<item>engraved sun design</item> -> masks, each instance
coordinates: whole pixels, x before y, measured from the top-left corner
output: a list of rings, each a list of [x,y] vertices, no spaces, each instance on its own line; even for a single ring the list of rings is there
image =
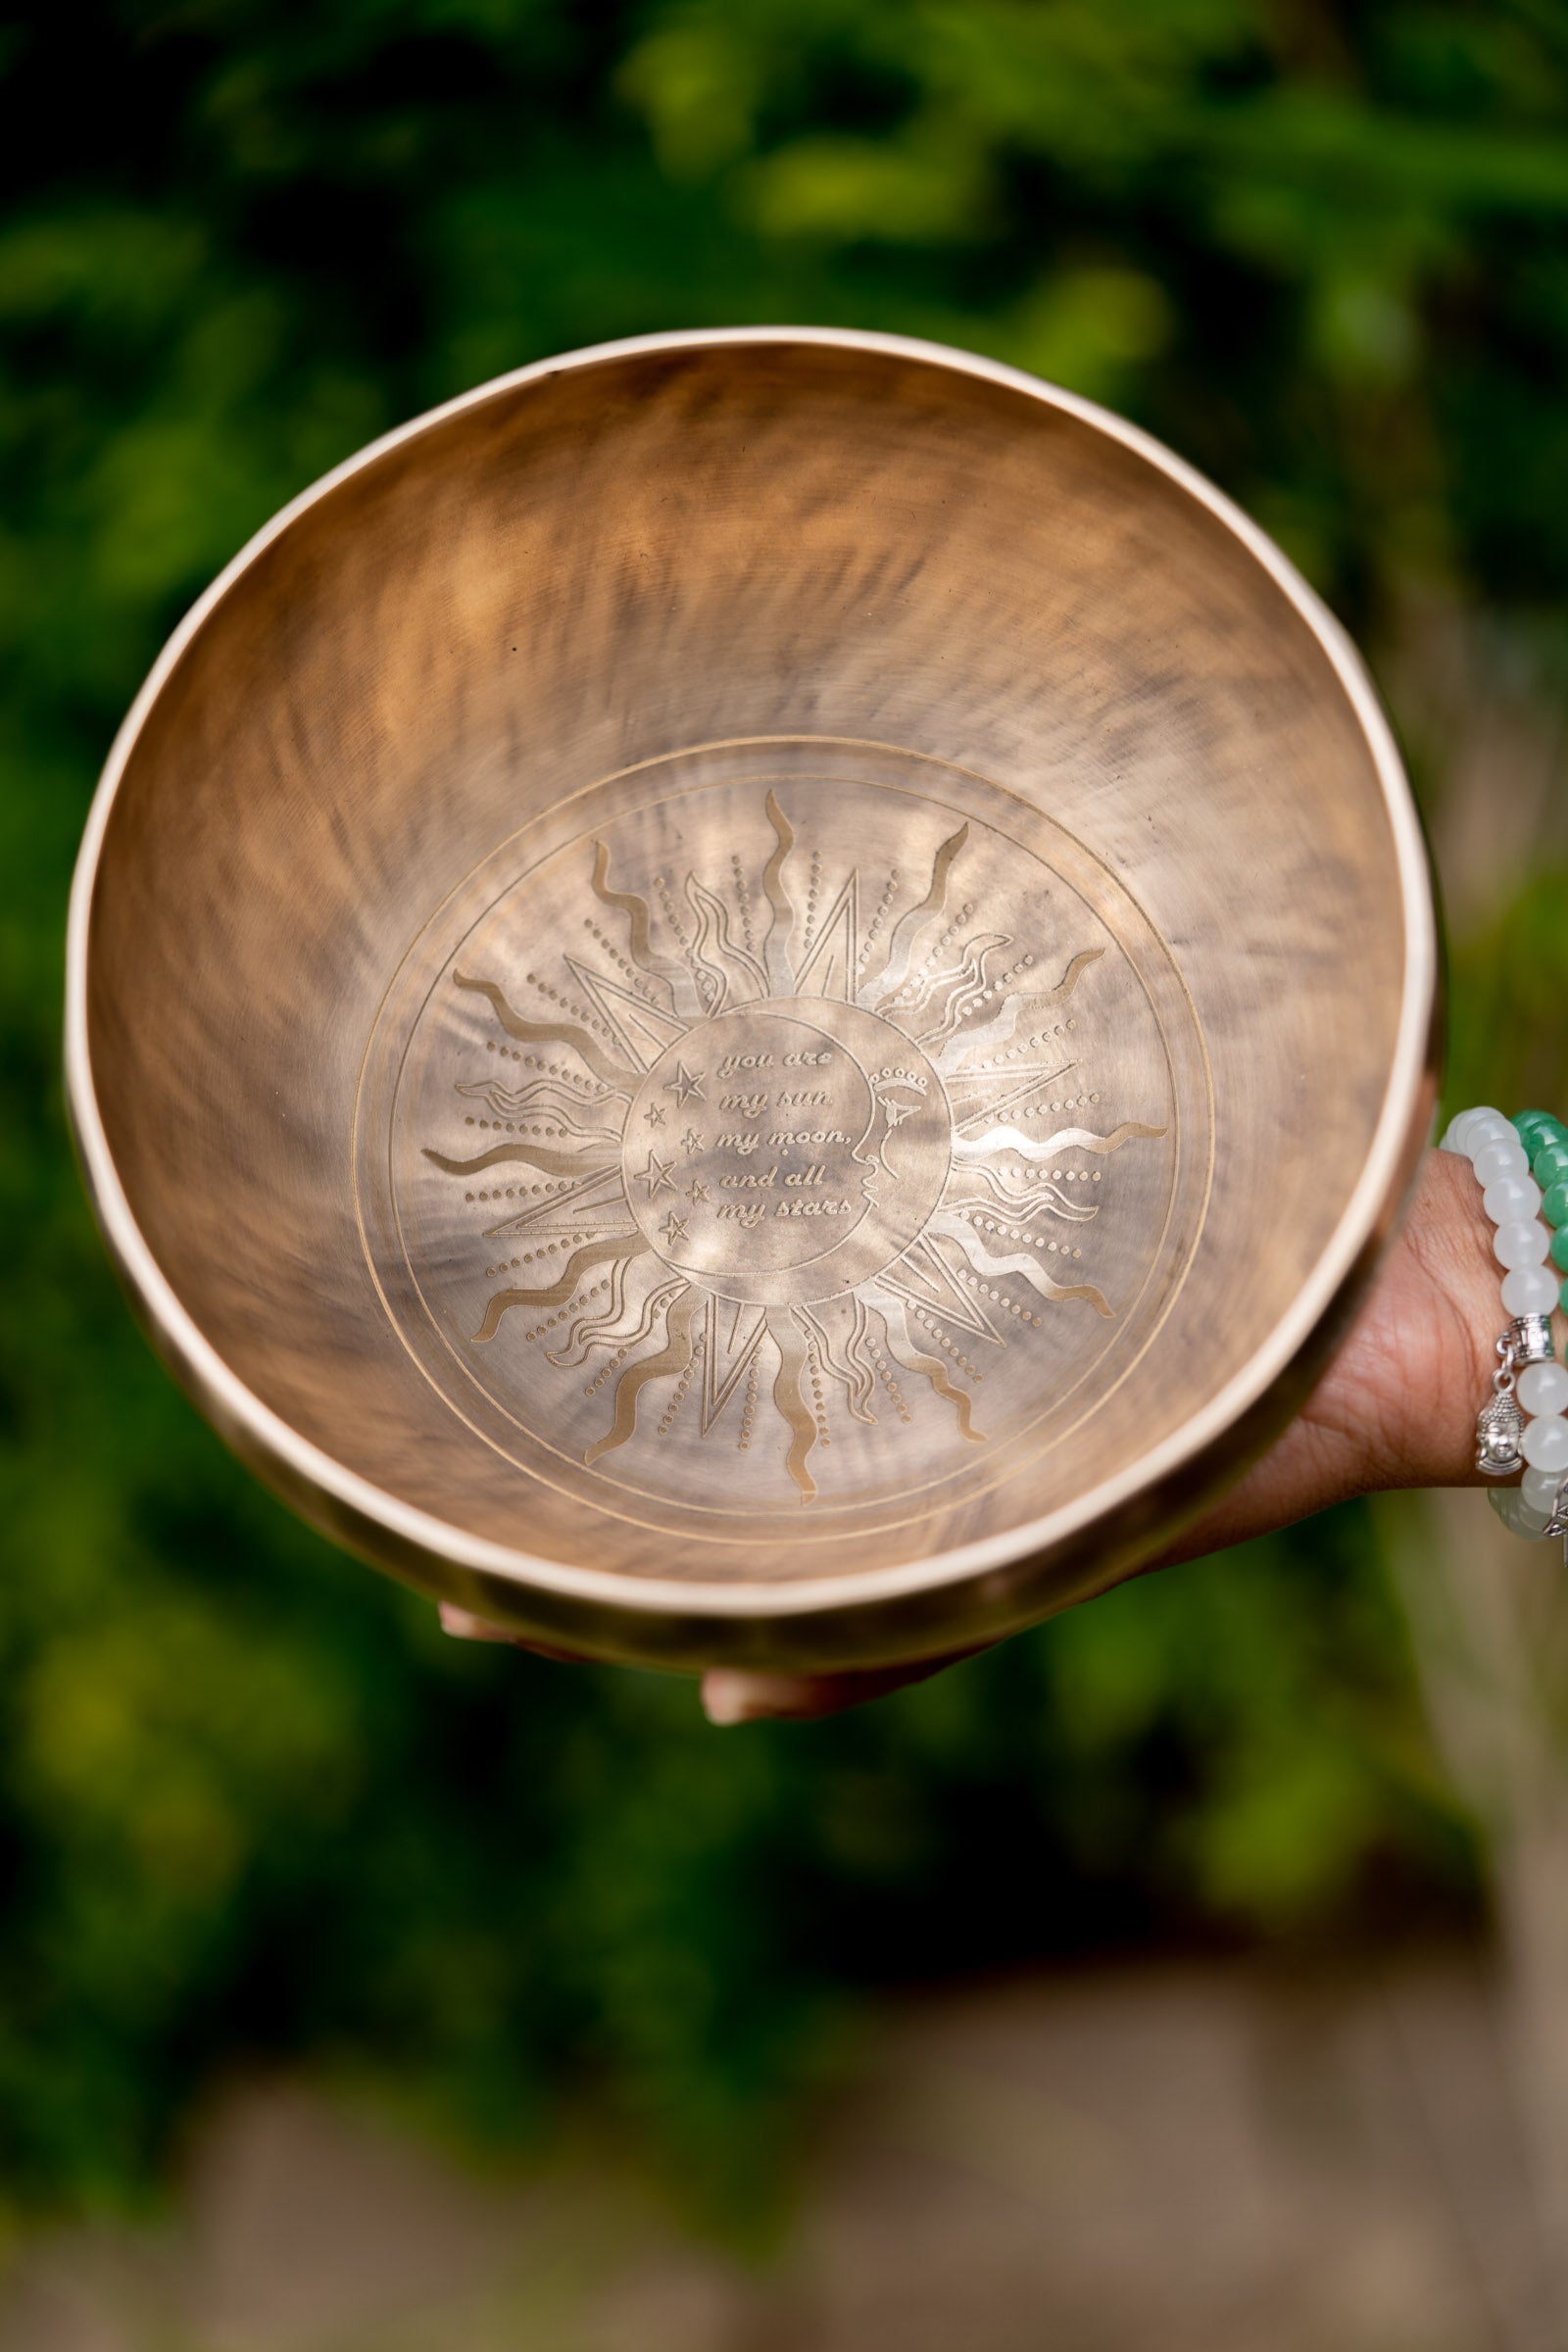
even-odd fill
[[[492,1136],[476,1151],[419,1150],[483,1219],[467,1345],[487,1356],[522,1338],[577,1382],[600,1426],[577,1455],[588,1468],[671,1433],[729,1441],[805,1503],[817,1497],[826,1454],[858,1425],[910,1424],[928,1393],[964,1441],[986,1442],[983,1383],[1008,1347],[1061,1316],[1112,1319],[1115,1267],[1098,1263],[1095,1234],[1122,1147],[1167,1134],[1165,1126],[1105,1118],[1078,1032],[1079,990],[1105,948],[984,927],[962,886],[971,824],[959,822],[913,875],[804,849],[776,791],[757,808],[771,845],[749,862],[731,844],[721,877],[666,860],[645,893],[625,886],[608,842],[593,845],[591,945],[515,973],[453,966],[444,982],[481,1017],[464,1028],[470,1066],[450,1080],[464,1123]]]

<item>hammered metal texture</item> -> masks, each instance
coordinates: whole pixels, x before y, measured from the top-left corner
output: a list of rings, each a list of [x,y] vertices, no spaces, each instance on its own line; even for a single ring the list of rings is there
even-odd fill
[[[1404,792],[1371,705],[1330,626],[1216,501],[1107,420],[981,364],[872,339],[778,335],[669,339],[530,371],[423,421],[310,496],[244,558],[175,641],[113,761],[77,898],[74,1106],[105,1225],[165,1346],[227,1433],[302,1506],[398,1571],[550,1640],[687,1665],[719,1655],[828,1663],[914,1654],[998,1630],[1111,1580],[1290,1411],[1385,1237],[1431,1104],[1432,918]]]

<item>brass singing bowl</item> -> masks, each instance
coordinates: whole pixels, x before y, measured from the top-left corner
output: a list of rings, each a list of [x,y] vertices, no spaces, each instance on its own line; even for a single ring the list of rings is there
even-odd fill
[[[723,1661],[826,1669],[921,1657],[1003,1634],[1124,1576],[1278,1432],[1318,1373],[1388,1239],[1432,1114],[1437,954],[1427,860],[1391,736],[1349,644],[1274,546],[1188,466],[1092,404],[963,353],[845,331],[750,330],[641,338],[526,368],[408,425],[343,466],[261,531],[177,629],[118,738],[88,825],[72,908],[67,1056],[74,1117],[103,1230],[160,1348],[234,1447],[333,1537],[415,1584],[548,1644],[683,1669]]]

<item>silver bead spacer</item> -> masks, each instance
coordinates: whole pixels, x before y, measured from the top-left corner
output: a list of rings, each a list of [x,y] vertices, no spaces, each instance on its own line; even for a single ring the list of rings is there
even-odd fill
[[[1516,1366],[1553,1359],[1554,1353],[1550,1316],[1533,1313],[1515,1318],[1510,1327]]]

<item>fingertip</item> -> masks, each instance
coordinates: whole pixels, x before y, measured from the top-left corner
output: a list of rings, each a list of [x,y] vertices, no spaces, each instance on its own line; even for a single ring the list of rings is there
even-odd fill
[[[733,1669],[711,1669],[702,1680],[702,1704],[710,1722],[719,1728],[760,1720],[821,1721],[926,1681],[992,1645],[983,1645],[900,1667],[851,1670],[832,1674],[790,1674]]]
[[[718,1728],[730,1727],[750,1719],[751,1712],[746,1686],[749,1678],[734,1672],[715,1670],[703,1675],[700,1690],[702,1708],[710,1724]]]
[[[438,1604],[439,1620],[444,1633],[456,1640],[483,1642],[505,1642],[510,1638],[495,1627],[471,1612],[450,1602],[443,1601]]]
[[[709,1722],[719,1729],[761,1720],[810,1718],[820,1711],[814,1683],[808,1678],[763,1674],[732,1669],[714,1669],[704,1675],[701,1687],[702,1706]]]
[[[455,1604],[443,1601],[438,1604],[439,1621],[444,1632],[454,1639],[514,1646],[557,1663],[581,1664],[590,1662],[583,1654],[541,1643],[513,1633]]]

